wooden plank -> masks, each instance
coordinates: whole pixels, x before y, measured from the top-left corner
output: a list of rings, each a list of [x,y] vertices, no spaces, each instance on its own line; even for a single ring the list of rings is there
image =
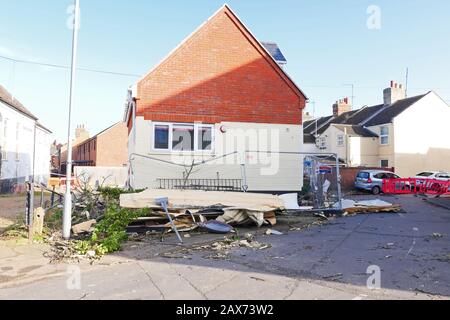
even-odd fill
[[[141,193],[135,194],[123,194],[120,198],[120,205],[124,208],[131,208],[135,209],[142,208],[161,208],[155,202],[156,198],[167,197],[169,200],[169,207],[178,209],[191,208],[202,208],[220,205],[221,206],[248,210],[252,211],[267,212],[273,211],[277,209],[284,209],[284,202],[277,196],[264,194],[242,193],[207,191],[177,190],[162,190],[150,189]]]

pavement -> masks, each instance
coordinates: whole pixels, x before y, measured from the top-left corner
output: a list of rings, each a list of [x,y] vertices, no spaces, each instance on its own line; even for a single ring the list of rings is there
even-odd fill
[[[168,238],[163,245],[156,239],[128,243],[123,251],[105,258],[93,265],[85,263],[74,265],[50,265],[42,255],[47,248],[41,245],[9,244],[0,246],[0,299],[93,299],[151,299],[170,300],[177,299],[198,300],[216,299],[237,300],[272,299],[276,300],[323,299],[363,300],[370,299],[449,299],[450,295],[450,210],[430,204],[425,200],[412,196],[392,197],[382,195],[382,200],[401,204],[406,212],[397,214],[370,214],[335,219],[324,225],[301,230],[306,221],[293,218],[290,225],[283,223],[275,228],[285,234],[280,236],[265,234],[264,230],[257,230],[256,240],[269,246],[263,250],[243,248],[230,249],[225,257],[211,258],[215,252],[211,249],[193,250],[195,246],[220,240],[219,236],[195,234],[186,239],[187,244],[182,247],[175,245],[175,238]],[[379,289],[368,287],[368,280],[374,280],[369,284],[381,284]],[[373,196],[359,196],[354,199],[373,199]]]

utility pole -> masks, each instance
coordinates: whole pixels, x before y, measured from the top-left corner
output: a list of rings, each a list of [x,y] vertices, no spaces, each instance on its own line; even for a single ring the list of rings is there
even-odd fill
[[[71,74],[70,87],[69,113],[68,118],[68,134],[67,153],[66,176],[66,189],[64,203],[63,226],[63,239],[69,240],[71,235],[72,205],[71,185],[72,181],[72,111],[74,102],[75,90],[76,67],[77,59],[77,52],[80,11],[79,4],[79,0],[74,0],[74,14],[73,29],[72,52]]]

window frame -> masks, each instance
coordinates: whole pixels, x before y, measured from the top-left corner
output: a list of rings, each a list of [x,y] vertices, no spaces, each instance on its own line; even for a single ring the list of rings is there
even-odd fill
[[[171,151],[178,153],[191,153],[196,151],[196,142],[195,140],[197,136],[196,131],[196,126],[193,124],[183,124],[173,123],[169,130],[170,135],[169,144]],[[174,143],[174,130],[178,129],[182,129],[185,128],[193,129],[193,138],[192,136],[193,141],[192,150],[175,150],[173,145]]]
[[[162,122],[152,122],[152,135],[151,148],[152,152],[182,153],[190,154],[195,153],[201,153],[210,154],[214,153],[215,147],[214,145],[215,141],[215,124],[194,123]],[[182,150],[173,150],[173,133],[174,127],[178,126],[180,127],[185,126],[194,126],[194,143],[193,150]],[[156,139],[155,131],[157,126],[165,126],[169,128],[168,141],[168,148],[166,149],[156,148],[155,145],[156,144],[155,137]],[[211,128],[211,150],[203,150],[199,148],[199,128]]]
[[[345,145],[345,135],[343,134],[338,134],[336,140],[337,138],[337,147],[344,147]]]
[[[380,166],[383,168],[389,168],[390,161],[387,159],[382,159],[380,162]],[[384,161],[388,162],[387,163],[387,164],[385,167],[383,164]]]
[[[380,129],[380,145],[385,146],[391,145],[390,144],[390,127],[388,126],[381,126]],[[383,134],[383,129],[387,129],[387,134]],[[387,142],[385,143],[383,143],[383,138],[387,138]]]

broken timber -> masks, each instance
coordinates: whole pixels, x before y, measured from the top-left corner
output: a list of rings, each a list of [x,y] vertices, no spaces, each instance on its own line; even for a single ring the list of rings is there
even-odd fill
[[[133,194],[123,194],[120,198],[120,206],[124,208],[136,209],[145,208],[158,209],[161,207],[155,203],[155,199],[162,196],[169,198],[169,209],[184,209],[207,208],[217,206],[222,206],[229,209],[254,211],[257,212],[270,212],[284,209],[284,202],[277,196],[263,194],[241,193],[223,192],[193,191],[187,190],[183,191],[175,190],[158,190],[150,189],[141,193]]]

